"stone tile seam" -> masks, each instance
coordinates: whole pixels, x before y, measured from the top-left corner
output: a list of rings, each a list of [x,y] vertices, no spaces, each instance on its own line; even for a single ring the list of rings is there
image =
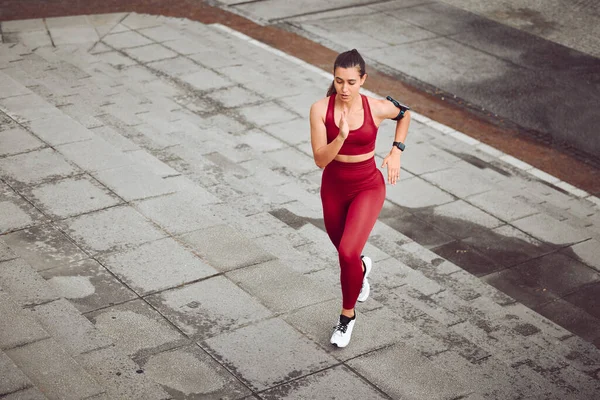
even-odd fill
[[[535,167],[482,142],[452,128],[413,111],[412,115],[415,120],[437,130],[479,150],[483,151],[520,170],[531,175],[535,178],[554,185],[578,198],[588,200],[600,208],[600,198],[593,195],[545,172]],[[330,74],[306,62],[275,48],[219,23],[209,25],[221,30],[292,62],[328,79],[330,78]],[[362,90],[365,94],[375,98],[381,99],[381,96],[367,90]]]

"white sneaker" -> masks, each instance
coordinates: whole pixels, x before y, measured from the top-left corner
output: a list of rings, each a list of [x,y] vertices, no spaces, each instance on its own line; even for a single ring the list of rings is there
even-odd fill
[[[365,270],[361,290],[358,297],[357,302],[363,302],[367,300],[369,296],[370,292],[370,285],[367,278],[372,268],[372,261],[369,257],[365,256],[361,256],[362,261],[365,267]]]
[[[340,315],[338,323],[335,327],[330,341],[332,345],[336,346],[340,348],[346,347],[349,343],[354,325],[356,315],[353,319]],[[343,322],[342,317],[345,317]]]

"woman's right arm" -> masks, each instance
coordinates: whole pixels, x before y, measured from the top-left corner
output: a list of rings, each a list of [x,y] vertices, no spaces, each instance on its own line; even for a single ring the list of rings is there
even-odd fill
[[[325,168],[338,154],[348,134],[347,124],[344,111],[340,121],[340,131],[337,137],[331,143],[327,144],[327,135],[324,120],[324,108],[322,102],[316,102],[311,106],[310,113],[311,141],[313,155],[316,165],[320,168]]]

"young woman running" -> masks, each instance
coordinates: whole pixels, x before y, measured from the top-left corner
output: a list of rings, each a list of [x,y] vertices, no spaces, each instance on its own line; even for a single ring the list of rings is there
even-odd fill
[[[366,301],[371,288],[367,279],[372,266],[371,259],[361,254],[384,203],[386,192],[385,183],[382,173],[377,169],[374,158],[375,152],[375,142],[379,125],[385,119],[397,119],[394,142],[389,153],[384,159],[381,167],[387,167],[387,183],[396,185],[400,172],[400,156],[404,148],[410,120],[410,111],[392,99],[380,100],[360,95],[359,90],[366,80],[365,62],[356,49],[337,55],[333,70],[334,78],[326,97],[313,104],[310,110],[311,142],[315,163],[323,169],[321,195],[326,230],[339,255],[342,295],[342,309],[330,342],[337,347],[345,347],[349,343],[356,317],[354,308],[357,301]]]

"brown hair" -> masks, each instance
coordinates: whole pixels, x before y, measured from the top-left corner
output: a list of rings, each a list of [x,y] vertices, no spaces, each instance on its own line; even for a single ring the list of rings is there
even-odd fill
[[[356,49],[353,49],[339,54],[335,60],[333,69],[334,74],[337,67],[346,68],[357,67],[359,70],[359,74],[361,78],[365,75],[366,71],[365,65],[365,61]],[[333,82],[332,82],[327,92],[327,97],[331,96],[332,94],[336,94],[336,90]]]

